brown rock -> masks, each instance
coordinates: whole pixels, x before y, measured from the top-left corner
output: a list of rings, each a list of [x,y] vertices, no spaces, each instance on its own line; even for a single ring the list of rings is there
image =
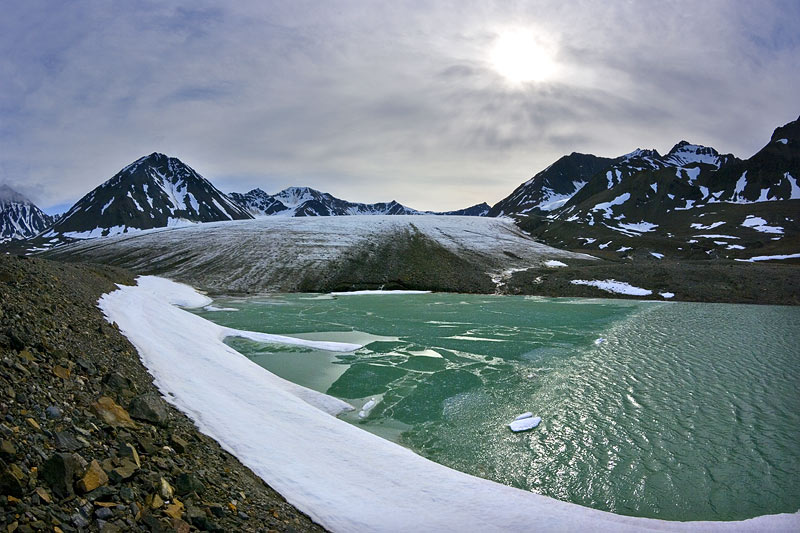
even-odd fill
[[[171,504],[164,509],[164,513],[170,517],[174,519],[180,519],[183,514],[184,510],[184,506],[181,502],[176,500]]]
[[[17,452],[16,448],[12,442],[8,440],[3,439],[0,443],[0,454],[8,456],[15,456]]]
[[[181,519],[173,519],[171,523],[172,528],[178,533],[189,533],[191,528],[189,524]]]
[[[60,378],[65,380],[69,379],[71,373],[70,369],[57,365],[52,368],[53,374]]]
[[[96,460],[93,460],[83,477],[78,481],[77,486],[78,490],[82,493],[86,493],[95,489],[108,483],[108,477]]]
[[[39,497],[41,500],[47,503],[52,503],[52,498],[48,491],[43,488],[44,487],[37,487],[35,492]]]
[[[122,427],[135,428],[136,426],[127,411],[119,405],[110,397],[105,396],[98,399],[92,406],[98,416],[108,424],[114,427]]]
[[[150,509],[158,509],[164,505],[164,501],[159,494],[155,493],[147,496],[145,502]]]
[[[26,418],[26,423],[32,428],[37,431],[41,431],[41,428],[37,421],[32,418]]]
[[[138,469],[137,465],[128,459],[123,459],[122,465],[112,470],[109,475],[110,479],[115,483],[121,482],[131,478],[135,474]]]
[[[182,454],[187,450],[189,445],[187,441],[173,434],[170,438],[170,445],[177,453]]]

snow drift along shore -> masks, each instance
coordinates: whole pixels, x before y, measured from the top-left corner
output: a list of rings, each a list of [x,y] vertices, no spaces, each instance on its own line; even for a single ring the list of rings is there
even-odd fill
[[[335,532],[386,531],[573,531],[578,530],[639,531],[797,531],[800,527],[800,513],[765,516],[739,522],[672,522],[616,515],[560,501],[460,473],[423,458],[403,448],[329,415],[348,406],[342,401],[290,384],[256,365],[223,343],[224,329],[173,305],[208,306],[208,299],[184,285],[157,278],[142,277],[137,287],[123,287],[102,297],[99,304],[109,321],[115,321],[137,350],[167,400],[194,420],[200,430],[212,437],[299,508],[323,526]]]

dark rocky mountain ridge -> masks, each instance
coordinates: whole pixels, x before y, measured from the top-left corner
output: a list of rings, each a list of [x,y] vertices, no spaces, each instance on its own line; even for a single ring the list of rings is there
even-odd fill
[[[744,258],[766,255],[790,255],[799,251],[797,214],[800,210],[800,124],[795,121],[775,130],[769,143],[751,158],[742,161],[731,154],[720,154],[714,149],[681,141],[664,157],[653,151],[638,151],[612,160],[608,167],[598,172],[560,207],[549,212],[512,212],[521,226],[548,244],[575,249],[595,249],[604,254],[613,253],[623,256],[644,252],[652,259],[663,255]]]
[[[113,177],[84,196],[40,238],[44,247],[77,239],[105,236],[155,228],[193,223],[253,218],[193,169],[179,160],[159,153],[153,153],[138,160],[124,168]]]

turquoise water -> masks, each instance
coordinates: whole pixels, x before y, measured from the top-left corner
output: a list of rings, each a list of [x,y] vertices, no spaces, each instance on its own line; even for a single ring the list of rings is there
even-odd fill
[[[265,368],[289,380],[344,399],[358,409],[341,417],[440,463],[471,474],[574,503],[622,514],[676,520],[735,520],[800,509],[800,308],[785,307],[439,294],[336,297],[292,294],[264,298],[217,300],[216,306],[240,309],[236,312],[199,312],[204,317],[230,327],[315,339],[368,343],[363,349],[347,354],[229,339],[229,344]],[[514,434],[505,425],[527,410],[543,418],[538,429]],[[358,413],[370,399],[376,405],[368,412]]]

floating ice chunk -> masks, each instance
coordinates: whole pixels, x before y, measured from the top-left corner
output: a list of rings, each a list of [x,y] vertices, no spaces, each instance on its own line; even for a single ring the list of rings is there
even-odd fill
[[[337,292],[328,293],[332,296],[344,296],[367,295],[402,295],[425,294],[430,294],[432,291],[408,290],[358,290],[360,291]]]
[[[365,418],[369,415],[370,411],[374,408],[377,402],[376,402],[375,398],[371,398],[368,402],[366,402],[358,414],[359,418]]]
[[[596,345],[600,345],[605,343],[608,341],[604,338],[599,338],[594,341],[595,346]]]
[[[674,293],[668,292],[660,292],[659,295],[666,299],[669,299],[674,297]]]
[[[788,139],[784,138],[780,139],[774,142],[780,143],[785,145],[788,144]]]
[[[212,305],[208,305],[204,307],[203,306],[203,310],[209,312],[231,312],[238,311],[240,310],[236,308],[224,307],[219,307]]]
[[[650,254],[658,259],[663,259],[664,255],[665,254],[654,252],[650,252]]]
[[[541,421],[541,417],[530,417],[522,419],[516,420],[509,424],[508,425],[512,432],[520,432],[530,430],[538,426]]]
[[[522,420],[527,418],[531,418],[533,417],[533,413],[531,412],[526,412],[524,413],[519,415],[513,420],[515,421]]]

